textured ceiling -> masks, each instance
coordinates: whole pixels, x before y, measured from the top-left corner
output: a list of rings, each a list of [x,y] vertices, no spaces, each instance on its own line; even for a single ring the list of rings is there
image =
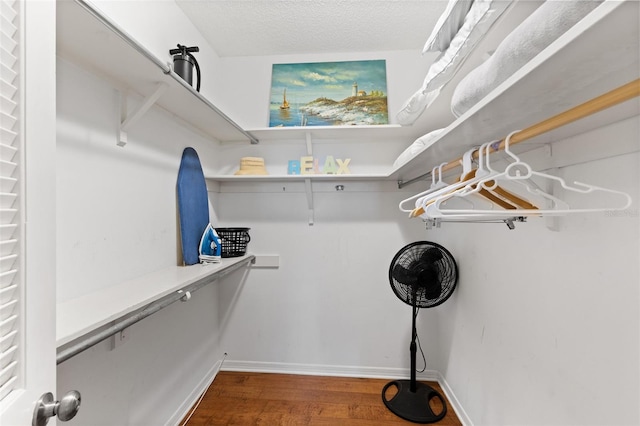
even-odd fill
[[[336,52],[362,52],[392,50],[421,49],[440,15],[448,3],[444,0],[175,0],[178,5],[204,36],[220,57]]]

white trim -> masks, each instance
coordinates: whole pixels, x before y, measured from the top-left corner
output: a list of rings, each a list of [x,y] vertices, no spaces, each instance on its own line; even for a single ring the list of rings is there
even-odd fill
[[[369,378],[383,378],[398,379],[407,378],[408,374],[407,369],[402,368],[387,368],[333,365],[304,364],[290,363],[264,362],[245,361],[225,360],[223,371],[256,372],[288,374],[346,377]],[[436,371],[428,370],[418,375],[421,380],[438,381],[440,374]]]
[[[438,375],[437,381],[441,387],[447,398],[451,407],[452,407],[461,423],[466,426],[473,426],[473,423],[460,403],[458,399],[455,395],[452,389],[444,377],[438,371],[437,375]]]
[[[181,422],[189,412],[193,406],[199,399],[203,392],[205,392],[214,380],[221,368],[224,358],[215,363],[194,389],[184,400],[169,419],[165,422],[165,426],[173,426],[181,424]]]

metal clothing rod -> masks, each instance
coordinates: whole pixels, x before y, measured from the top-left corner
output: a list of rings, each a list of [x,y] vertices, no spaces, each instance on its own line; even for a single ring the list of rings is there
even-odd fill
[[[162,298],[152,302],[120,319],[115,320],[109,327],[99,331],[97,333],[78,338],[76,342],[69,346],[63,347],[57,354],[56,363],[59,364],[125,329],[147,317],[184,298],[187,292],[192,293],[224,276],[233,272],[255,261],[255,256],[251,255],[242,261],[193,283]]]
[[[164,63],[160,60],[152,53],[141,45],[125,31],[98,10],[92,5],[84,0],[74,0],[80,6],[130,46],[157,66],[163,73],[172,77],[179,83],[192,92],[195,96],[246,137],[253,144],[258,144],[259,140],[254,136],[243,129],[226,115],[205,98],[197,92],[182,79],[173,72],[168,64]]]
[[[510,147],[517,144],[563,126],[631,99],[640,96],[640,79],[635,80],[577,106],[556,115],[522,130],[511,137],[510,142]],[[443,173],[453,169],[461,165],[462,157],[446,163],[441,169]],[[431,175],[431,171],[407,181],[398,181],[398,187],[400,188]],[[490,146],[491,152],[497,152],[505,149],[505,139],[503,139]],[[474,159],[478,159],[478,153],[477,151],[472,154]]]
[[[514,222],[526,222],[527,217],[519,216],[517,217],[510,217],[503,219],[470,219],[456,220],[436,218],[428,219],[425,220],[426,228],[428,230],[434,228],[439,228],[442,222],[468,223],[481,224],[490,224],[505,223],[510,230],[516,229],[515,228]]]

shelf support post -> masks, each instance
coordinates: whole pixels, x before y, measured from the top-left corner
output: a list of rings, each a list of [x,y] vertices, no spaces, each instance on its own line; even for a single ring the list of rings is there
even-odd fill
[[[560,217],[551,215],[552,216],[545,216],[545,225],[548,230],[555,232],[560,232]],[[558,193],[559,190],[558,185],[555,181],[548,179],[546,183],[545,192],[555,197]],[[555,167],[546,172],[555,176],[559,176],[559,169]],[[548,207],[551,207],[552,202],[548,199]],[[549,155],[551,152],[551,148],[549,145],[548,151]]]
[[[307,200],[309,212],[309,220],[308,222],[309,226],[315,225],[314,224],[314,206],[312,189],[311,184],[311,179],[309,178],[304,179],[305,185],[305,189]]]
[[[142,103],[135,112],[128,116],[121,122],[119,135],[119,139],[117,145],[122,147],[126,145],[127,141],[127,130],[133,125],[145,114],[168,88],[168,84],[159,82],[154,92],[145,98]]]
[[[304,179],[305,185],[305,191],[307,199],[309,215],[308,221],[308,225],[313,227],[314,223],[314,206],[311,179],[309,178]],[[307,131],[305,134],[307,153],[308,156],[313,156],[313,150],[311,132]]]
[[[305,134],[306,138],[307,154],[308,156],[312,156],[313,155],[313,151],[311,134],[308,130]]]

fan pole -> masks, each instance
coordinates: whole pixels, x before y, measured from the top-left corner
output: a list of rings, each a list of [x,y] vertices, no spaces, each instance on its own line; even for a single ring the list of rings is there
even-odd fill
[[[416,343],[417,337],[416,318],[418,309],[415,303],[415,293],[414,296],[414,302],[412,312],[412,339],[410,345],[410,357],[411,366],[410,387],[410,391],[416,393],[416,381],[417,383],[416,372],[417,367],[416,363],[417,351],[417,345]]]
[[[434,389],[424,383],[418,383],[416,377],[417,334],[416,319],[418,308],[416,303],[417,289],[413,292],[412,315],[412,337],[410,346],[411,366],[410,380],[395,380],[390,382],[385,385],[382,391],[382,398],[384,403],[388,409],[398,416],[406,420],[417,423],[434,423],[444,418],[447,411],[446,403],[443,397]],[[430,401],[435,398],[438,399],[442,406],[440,413],[434,413],[430,406]],[[387,397],[387,392],[391,387],[396,388],[397,393],[389,399]]]

